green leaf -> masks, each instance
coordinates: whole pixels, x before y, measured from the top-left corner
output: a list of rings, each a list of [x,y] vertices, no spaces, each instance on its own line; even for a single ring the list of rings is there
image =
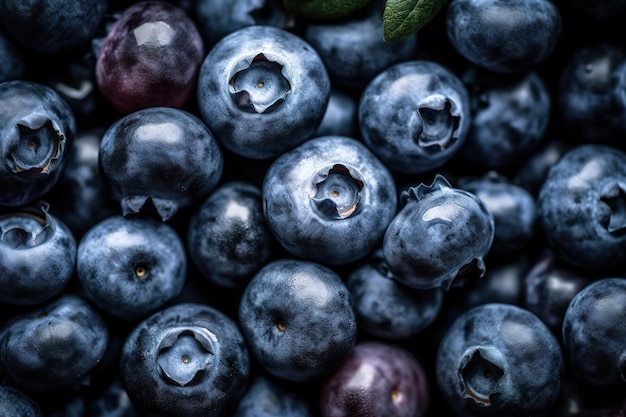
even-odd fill
[[[328,20],[337,18],[347,16],[365,7],[372,0],[282,0],[283,5],[287,12],[299,17],[312,20]]]
[[[385,41],[396,41],[405,38],[418,31],[434,18],[447,2],[449,0],[387,0],[383,15],[383,37]]]

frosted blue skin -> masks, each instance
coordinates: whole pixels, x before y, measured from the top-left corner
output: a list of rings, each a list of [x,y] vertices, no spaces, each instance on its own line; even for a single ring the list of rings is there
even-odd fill
[[[549,246],[561,260],[574,267],[589,271],[605,271],[622,264],[626,258],[626,236],[622,233],[626,225],[626,154],[617,148],[594,144],[587,144],[574,147],[564,154],[561,158],[551,169],[541,188],[537,201],[538,217]]]
[[[206,197],[215,187],[221,178],[223,170],[223,153],[213,134],[197,116],[180,109],[164,107],[153,107],[134,112],[120,118],[108,127],[101,140],[99,156],[99,165],[105,179],[109,185],[113,198],[119,202],[123,216],[148,211],[151,202],[161,220],[167,221],[177,213],[179,209],[188,207]]]
[[[394,278],[405,285],[419,289],[440,288],[447,290],[452,286],[462,286],[469,277],[481,277],[485,273],[484,257],[490,249],[494,238],[494,218],[484,203],[472,193],[451,186],[443,176],[438,173],[430,186],[424,184],[411,188],[403,194],[404,205],[395,217],[385,232],[383,243],[383,255],[386,263]]]
[[[70,229],[56,216],[49,214],[49,208],[46,203],[11,210],[0,218],[0,277],[0,301],[14,305],[35,305],[53,298],[65,290],[74,273],[76,259],[77,243]]]
[[[57,182],[69,157],[69,152],[76,136],[76,121],[69,105],[52,88],[34,82],[21,80],[14,80],[0,83],[0,100],[3,104],[0,114],[0,185],[0,206],[17,207],[31,203],[43,197]]]
[[[305,41],[297,35],[282,29],[261,25],[242,28],[221,39],[206,56],[200,69],[197,92],[199,112],[202,118],[224,147],[236,154],[250,159],[266,159],[275,157],[300,144],[311,137],[322,120],[329,98],[331,86],[327,71],[317,52]]]
[[[561,33],[561,14],[553,2],[545,0],[452,0],[446,10],[446,28],[449,40],[457,51],[469,61],[491,71],[503,73],[524,72],[535,68],[553,52]]]
[[[33,417],[43,417],[43,414],[38,404],[31,395],[9,384],[2,384],[0,387],[0,414],[8,416]]]
[[[254,378],[250,383],[248,388],[231,417],[311,417],[314,415],[306,397],[297,391],[292,391],[289,384],[260,372]]]
[[[177,417],[183,415],[191,417],[223,417],[233,411],[245,390],[250,373],[250,360],[245,341],[236,323],[222,312],[208,305],[197,303],[179,303],[158,311],[138,324],[127,336],[121,352],[120,373],[124,387],[133,404],[139,412],[162,417]]]
[[[339,136],[326,136],[312,139],[275,159],[266,172],[262,188],[265,218],[270,229],[284,248],[294,256],[328,265],[346,264],[364,257],[374,250],[381,241],[386,229],[396,212],[397,198],[395,184],[389,170],[360,142],[352,138]]]
[[[4,375],[23,389],[33,392],[52,392],[80,385],[103,359],[109,340],[109,331],[106,323],[93,306],[83,298],[70,293],[64,293],[63,295],[35,308],[19,314],[4,324],[0,337],[0,363]]]
[[[461,149],[469,130],[471,113],[469,93],[458,76],[444,66],[433,61],[421,60],[412,60],[393,65],[380,73],[367,84],[361,95],[358,112],[360,131],[364,142],[391,170],[406,174],[418,174],[427,172],[443,166]]]
[[[492,416],[547,416],[558,398],[564,375],[564,362],[559,341],[538,317],[526,310],[512,304],[490,303],[483,304],[461,313],[447,329],[437,349],[436,358],[436,377],[441,393],[455,415],[461,417]]]
[[[185,248],[181,239],[174,229],[168,224],[156,219],[115,215],[102,220],[90,228],[80,240],[77,251],[76,272],[80,284],[86,295],[93,303],[113,317],[129,321],[138,321],[157,310],[180,294],[186,279],[187,263]]]
[[[571,301],[565,313],[562,326],[563,348],[571,370],[575,378],[582,383],[594,386],[616,386],[623,383],[626,372],[626,326],[623,319],[626,312],[626,279],[615,277],[607,277],[592,282],[577,293]]]
[[[332,372],[347,356],[356,342],[357,324],[351,304],[350,294],[340,276],[330,268],[313,262],[284,258],[268,263],[254,276],[243,292],[239,307],[239,322],[244,336],[251,351],[260,365],[270,374],[282,379],[299,382],[310,381]]]

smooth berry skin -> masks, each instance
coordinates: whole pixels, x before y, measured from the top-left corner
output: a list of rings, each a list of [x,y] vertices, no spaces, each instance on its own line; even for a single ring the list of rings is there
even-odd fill
[[[379,73],[390,66],[413,58],[416,52],[419,37],[415,34],[394,42],[385,42],[382,37],[383,27],[382,15],[385,3],[379,0],[370,1],[365,9],[340,19],[334,19],[330,21],[311,21],[305,27],[303,37],[308,42],[317,50],[327,69],[333,86],[359,91],[363,88]]]
[[[358,114],[358,98],[351,94],[346,90],[333,88],[330,94],[328,104],[322,120],[314,134],[313,137],[328,136],[345,136],[354,138],[359,137]]]
[[[120,203],[122,214],[127,215],[149,211],[150,202],[162,220],[167,221],[177,213],[179,209],[189,207],[207,196],[215,187],[221,178],[223,170],[223,155],[220,147],[212,133],[201,120],[193,114],[180,109],[163,107],[154,107],[141,110],[122,117],[108,127],[101,140],[99,156],[99,166],[110,188],[113,198]]]
[[[484,202],[494,219],[494,236],[491,249],[489,251],[489,256],[505,256],[520,253],[529,243],[535,235],[535,227],[537,223],[537,210],[535,198],[530,192],[494,171],[491,171],[478,178],[457,180],[459,187],[473,194]]]
[[[24,391],[9,384],[4,383],[0,385],[0,414],[7,416],[32,417],[43,417],[43,414],[39,405],[30,393]]]
[[[562,21],[560,11],[553,2],[545,0],[452,0],[446,9],[446,31],[449,39],[456,51],[472,63],[488,70],[500,73],[519,73],[529,71],[535,68],[549,57],[555,48],[562,29]]]
[[[98,392],[95,398],[91,398],[87,408],[90,417],[139,417],[139,413],[131,402],[118,374],[114,379],[105,386],[103,390]]]
[[[447,329],[437,349],[436,358],[436,378],[441,394],[455,415],[464,417],[493,415],[508,416],[547,416],[558,398],[564,374],[564,362],[559,342],[541,320],[527,310],[511,304],[489,303],[471,308],[457,317]]]
[[[434,61],[422,60],[410,60],[392,66],[383,71],[367,84],[360,97],[358,116],[360,130],[364,143],[393,171],[405,174],[420,174],[440,168],[454,156],[461,149],[469,130],[471,113],[469,92],[458,76],[446,67]]]
[[[99,222],[90,228],[80,240],[77,249],[76,274],[85,296],[108,315],[127,321],[139,321],[160,308],[180,294],[186,279],[187,267],[187,258],[184,244],[175,230],[168,224],[154,218],[128,217],[114,215]]]
[[[626,100],[622,93],[625,86],[624,78],[626,74],[626,52],[623,47],[608,43],[581,46],[573,51],[569,59],[565,62],[558,82],[557,97],[559,114],[568,132],[580,143],[596,143],[613,145],[623,148],[625,143],[622,138],[626,130]]]
[[[52,55],[75,50],[88,44],[95,34],[107,10],[109,2],[108,0],[59,0],[52,1],[38,0],[2,0],[0,4],[0,26],[17,42],[23,47],[36,53]],[[33,18],[34,13],[38,18]]]
[[[380,243],[387,227],[396,212],[397,198],[394,180],[390,172],[365,145],[353,138],[338,136],[327,136],[314,138],[275,159],[266,172],[262,187],[265,217],[270,229],[283,247],[294,256],[328,265],[346,264],[362,258],[374,250]]]
[[[3,324],[0,336],[0,364],[5,375],[19,387],[30,392],[54,392],[65,388],[76,387],[82,383],[102,360],[108,345],[109,333],[106,323],[94,307],[81,297],[70,293],[66,293],[38,307],[18,315]]]
[[[0,205],[4,206],[17,207],[31,203],[43,197],[54,185],[58,180],[69,157],[69,152],[76,136],[76,121],[69,105],[52,89],[42,84],[24,80],[15,80],[0,83],[0,100],[3,104],[3,110],[0,116]]]
[[[267,159],[275,157],[302,143],[311,137],[322,120],[329,98],[331,87],[327,70],[317,52],[302,38],[288,31],[270,26],[256,25],[240,29],[221,39],[209,52],[202,64],[199,75],[197,95],[199,111],[202,118],[224,147],[237,155],[252,159]]]
[[[357,344],[340,367],[322,381],[320,389],[320,417],[348,417],[352,416],[373,417],[378,416],[401,417],[420,417],[426,415],[430,401],[430,388],[426,372],[417,358],[402,346],[380,341],[366,340]]]
[[[32,306],[51,299],[64,291],[68,285],[74,273],[76,259],[77,243],[70,229],[59,219],[49,213],[49,207],[45,202],[9,211],[0,218],[0,277],[0,301],[12,305]]]
[[[625,261],[626,237],[621,233],[625,226],[626,210],[624,203],[626,188],[626,154],[617,148],[595,144],[577,145],[563,155],[551,169],[541,188],[537,201],[538,213],[544,235],[549,246],[561,260],[574,267],[590,271],[600,271],[612,269]]]
[[[96,79],[99,90],[114,108],[123,114],[127,114],[149,107],[184,107],[196,87],[197,75],[205,52],[202,38],[191,17],[182,9],[168,2],[162,1],[141,1],[126,8],[101,44],[95,68]]]
[[[313,417],[314,415],[306,396],[302,393],[289,387],[289,385],[280,380],[270,376],[265,373],[257,373],[250,383],[245,393],[239,402],[237,408],[230,417]]]
[[[559,137],[548,137],[542,141],[537,148],[520,163],[516,169],[512,177],[514,182],[528,190],[533,196],[537,196],[550,169],[561,157],[564,154],[574,146],[571,142]]]
[[[592,278],[586,276],[574,268],[569,267],[558,260],[550,250],[546,250],[532,265],[524,277],[522,306],[532,312],[543,321],[557,337],[561,337],[564,316],[571,301],[581,290],[592,282]]]
[[[494,238],[494,218],[483,201],[471,193],[461,189],[452,187],[442,175],[437,174],[431,185],[422,184],[411,188],[403,194],[404,205],[395,216],[385,233],[383,243],[383,254],[385,262],[396,280],[407,286],[420,289],[439,288],[447,290],[452,286],[462,286],[469,276],[481,276],[485,273],[484,257],[490,249]]]
[[[122,349],[120,361],[120,373],[124,387],[130,399],[140,414],[155,415],[162,417],[188,416],[193,417],[224,417],[233,411],[244,392],[250,375],[250,360],[245,341],[236,323],[222,312],[208,305],[197,303],[179,303],[159,311],[142,321],[128,334]]]
[[[263,25],[284,28],[289,27],[289,16],[283,6],[282,2],[274,0],[199,0],[194,2],[194,16],[199,30],[204,38],[206,45],[210,48],[227,35],[245,27],[256,25]]]
[[[426,289],[417,289],[404,285],[397,281],[387,269],[382,258],[382,251],[378,250],[369,262],[364,263],[351,271],[346,278],[346,285],[351,294],[353,307],[357,319],[359,331],[363,334],[391,341],[407,339],[419,334],[428,328],[438,317],[443,305],[444,294],[442,288]]]
[[[239,323],[250,350],[262,368],[275,377],[288,381],[303,382],[322,377],[336,369],[347,356],[356,342],[357,326],[349,292],[340,276],[330,268],[313,262],[284,258],[267,263],[252,279],[242,294],[239,307]]]
[[[626,327],[623,322],[623,318],[626,311],[626,278],[609,277],[594,281],[577,293],[571,301],[565,313],[562,329],[563,349],[571,370],[576,379],[580,382],[594,386],[609,386],[623,383],[626,376],[626,352],[624,348],[624,341],[626,337]]]
[[[200,274],[209,282],[220,287],[236,289],[243,289],[255,273],[269,261],[275,250],[275,240],[266,223],[263,211],[261,189],[252,183],[241,181],[230,181],[221,185],[193,212],[189,221],[187,236],[187,246],[190,258]]]
[[[461,76],[470,93],[472,106],[471,126],[461,153],[466,160],[477,166],[490,169],[505,168],[522,160],[533,152],[543,140],[551,119],[552,100],[548,87],[538,73],[533,71],[518,75],[502,75],[472,67]]]

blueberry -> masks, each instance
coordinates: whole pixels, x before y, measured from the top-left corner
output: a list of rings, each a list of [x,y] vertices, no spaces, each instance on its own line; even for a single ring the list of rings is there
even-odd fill
[[[358,99],[352,94],[345,90],[341,90],[334,87],[331,91],[327,107],[321,122],[312,137],[329,136],[335,135],[338,136],[359,137],[358,116]]]
[[[202,276],[211,283],[222,287],[239,289],[245,287],[254,274],[267,262],[274,253],[274,238],[266,223],[263,211],[261,191],[259,187],[245,181],[230,181],[222,184],[197,207],[189,219],[187,237],[187,246],[190,258]]]
[[[96,79],[99,90],[115,109],[125,114],[151,107],[183,107],[195,89],[198,71],[204,55],[204,47],[202,38],[193,21],[182,9],[168,2],[162,1],[140,1],[126,8],[101,44],[95,68]]]
[[[537,211],[535,197],[528,191],[509,180],[504,176],[494,171],[490,171],[478,178],[463,178],[458,180],[458,186],[479,198],[486,206],[493,216],[495,229],[492,246],[489,252],[489,256],[504,256],[519,253],[526,247],[534,236],[537,217]]]
[[[331,87],[327,71],[317,52],[302,38],[288,31],[270,26],[256,25],[240,29],[224,37],[213,47],[205,58],[200,71],[197,91],[199,111],[203,119],[224,147],[236,154],[253,159],[265,159],[275,157],[309,139],[313,134],[322,120],[329,98]]]
[[[466,160],[478,166],[492,169],[503,168],[520,161],[532,153],[542,142],[550,122],[552,101],[548,87],[536,71],[531,71],[521,75],[497,74],[472,66],[461,75],[470,93],[472,106],[471,126],[461,153]]]
[[[153,107],[134,112],[122,117],[108,127],[101,141],[99,156],[99,166],[111,189],[112,196],[120,203],[123,215],[149,211],[151,201],[158,215],[163,221],[167,221],[177,213],[179,209],[188,207],[208,196],[220,180],[223,172],[223,154],[212,133],[198,117],[184,110],[164,107]]]
[[[557,400],[564,374],[563,356],[559,342],[541,320],[527,310],[511,304],[487,303],[470,309],[458,316],[447,329],[437,349],[436,362],[436,372],[437,382],[444,399],[457,416],[546,416]]]
[[[225,416],[232,412],[245,390],[250,374],[249,356],[245,341],[236,323],[219,310],[207,305],[196,303],[179,303],[161,310],[140,322],[128,335],[121,350],[120,373],[124,386],[130,399],[139,412],[162,417],[186,416],[191,417],[212,417]]]
[[[379,245],[386,229],[396,211],[396,190],[392,174],[362,143],[353,138],[338,136],[327,136],[314,138],[275,159],[266,172],[262,188],[265,218],[270,229],[284,248],[292,255],[323,264],[338,265],[355,261],[367,255]]]
[[[384,259],[395,279],[408,286],[423,289],[440,287],[446,290],[453,286],[462,286],[470,276],[483,276],[485,269],[483,258],[491,248],[494,235],[494,218],[484,203],[473,194],[464,190],[452,187],[442,175],[437,174],[431,185],[422,184],[403,193],[404,205],[388,227],[384,235],[383,248]]]
[[[261,372],[255,375],[245,393],[239,402],[237,408],[230,417],[310,417],[314,416],[313,412],[305,395],[282,381]]]
[[[365,143],[392,171],[408,174],[420,174],[440,168],[458,152],[465,140],[470,126],[470,101],[468,91],[458,76],[446,67],[434,61],[422,60],[412,60],[393,65],[380,73],[363,88],[359,104],[358,117],[361,134]]]
[[[4,374],[19,387],[30,392],[51,392],[67,388],[80,386],[101,361],[107,348],[109,331],[104,320],[86,300],[68,292],[38,307],[17,315],[3,324],[0,330],[0,364]]]
[[[6,416],[29,417],[43,417],[43,414],[38,404],[30,394],[9,384],[4,383],[0,385],[0,414]]]
[[[443,305],[443,292],[441,288],[425,289],[417,289],[406,286],[395,280],[383,261],[382,250],[377,250],[371,260],[359,265],[350,272],[346,279],[346,285],[351,294],[353,306],[357,319],[359,331],[367,335],[389,340],[407,339],[421,333],[431,325],[438,317]]]
[[[357,344],[340,367],[322,381],[320,391],[320,417],[384,416],[389,417],[399,417],[404,416],[421,417],[425,415],[431,401],[429,380],[421,362],[405,348],[391,343],[371,340],[365,340]]]
[[[210,48],[227,35],[242,28],[255,25],[262,25],[283,28],[289,27],[289,17],[280,0],[196,0],[193,9],[198,28],[202,34],[206,44]]]
[[[46,1],[34,0],[1,0],[0,5],[0,24],[13,39],[26,49],[42,54],[57,54],[77,49],[87,45],[95,34],[102,19],[108,7],[109,0],[50,0]]]
[[[290,381],[308,381],[326,375],[338,367],[347,356],[356,342],[357,326],[349,292],[340,276],[330,268],[313,262],[284,258],[267,263],[252,279],[242,294],[239,307],[239,322],[250,349],[259,364],[271,375]]]
[[[610,269],[624,262],[626,253],[626,237],[622,232],[626,226],[626,154],[617,148],[596,144],[577,145],[563,155],[551,169],[541,188],[537,201],[538,217],[545,237],[550,247],[561,260],[577,268],[597,271]]]
[[[624,79],[626,75],[626,51],[623,46],[607,43],[580,46],[573,51],[562,67],[556,95],[559,114],[568,133],[580,143],[597,143],[614,145],[623,148],[625,144],[622,138],[626,132],[626,100],[623,95],[623,91],[626,86]]]
[[[530,71],[546,60],[554,50],[562,30],[562,21],[560,11],[554,3],[548,0],[451,0],[446,10],[446,26],[448,38],[458,53],[474,64],[494,72],[506,73]]]
[[[46,202],[12,210],[0,216],[0,268],[3,272],[0,276],[0,302],[16,305],[35,305],[48,300],[62,293],[68,285],[74,273],[76,260],[77,243],[71,231],[62,221],[49,213],[49,206]]]
[[[0,116],[1,158],[3,162],[0,167],[0,205],[9,206],[19,206],[34,202],[44,196],[58,180],[69,157],[69,151],[76,137],[76,121],[69,105],[52,89],[42,84],[24,80],[14,80],[0,83],[0,100],[3,104],[3,110]]]
[[[383,40],[383,19],[384,1],[378,0],[371,0],[364,9],[340,19],[309,21],[305,27],[303,37],[308,42],[316,49],[327,68],[333,86],[359,91],[363,88],[379,73],[390,66],[413,58],[416,52],[418,41],[418,35],[408,36],[398,41],[390,42]]]
[[[565,153],[573,146],[571,142],[563,138],[557,137],[547,137],[535,148],[531,154],[526,156],[518,165],[514,170],[513,176],[513,182],[528,190],[532,195],[536,197],[550,169],[561,157]]]
[[[626,337],[626,327],[623,320],[626,309],[626,278],[608,277],[593,281],[577,293],[570,302],[564,316],[562,330],[563,348],[572,373],[576,379],[586,384],[597,386],[608,386],[622,383],[626,378],[626,353],[624,349],[624,341]]]
[[[187,268],[187,260],[184,244],[175,230],[168,224],[152,218],[128,217],[117,215],[102,220],[90,228],[80,240],[77,250],[76,273],[85,296],[101,309],[110,315],[125,320],[137,321],[156,311],[181,293],[186,278]]]
[[[88,417],[139,417],[138,412],[130,400],[121,380],[118,376],[107,384],[101,392],[99,391],[95,397],[91,399],[88,405]]]

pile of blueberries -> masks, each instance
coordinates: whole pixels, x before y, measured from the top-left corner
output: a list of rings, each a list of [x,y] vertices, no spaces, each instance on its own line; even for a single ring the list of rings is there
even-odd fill
[[[617,417],[626,414],[626,53],[625,0],[451,0],[422,30],[395,42],[382,41],[384,0],[374,0],[347,16],[323,21],[292,15],[279,0],[0,0],[0,415],[14,417],[478,417]]]

